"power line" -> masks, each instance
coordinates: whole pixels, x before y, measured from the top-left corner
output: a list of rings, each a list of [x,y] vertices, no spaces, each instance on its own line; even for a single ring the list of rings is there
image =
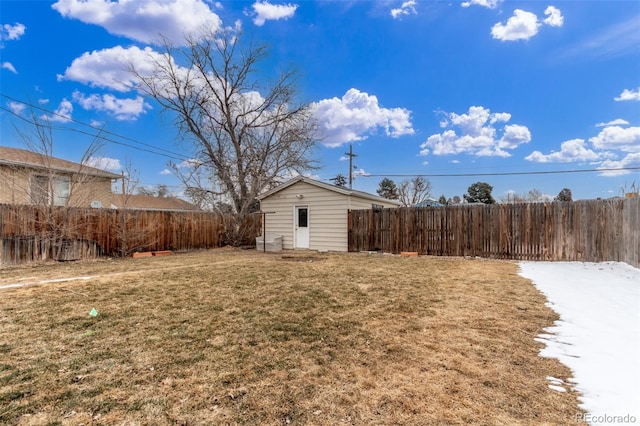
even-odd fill
[[[138,140],[109,131],[55,112],[34,104],[14,98],[1,92],[0,96],[25,105],[31,108],[39,110],[64,119],[80,125],[88,127],[98,132],[113,136],[141,146],[136,146],[99,135],[94,135],[77,129],[61,127],[55,127],[59,130],[63,130],[72,131],[90,136],[99,138],[105,141],[129,147],[133,149],[158,155],[177,160],[188,160],[189,158],[175,152],[159,147],[139,141]],[[0,106],[1,109],[13,115],[18,118],[31,124],[36,124],[36,122],[28,119],[7,108]]]
[[[640,167],[622,167],[620,168],[581,169],[567,170],[537,171],[519,172],[505,172],[483,173],[463,173],[441,174],[426,174],[422,173],[416,174],[371,174],[361,175],[358,177],[414,177],[418,176],[427,177],[463,177],[486,176],[499,176],[522,175],[532,175],[555,174],[575,173],[596,172],[621,171],[640,170]]]
[[[120,141],[105,137],[100,134],[96,135],[78,129],[61,127],[54,127],[55,129],[75,132],[86,135],[99,138],[105,141],[123,146],[176,160],[184,161],[190,159],[181,154],[127,137],[57,113],[28,102],[17,99],[0,92],[0,96],[50,114],[59,117],[77,124],[88,127],[98,132],[117,137],[142,146],[136,146]],[[619,168],[583,169],[517,172],[466,173],[446,173],[390,174],[380,173],[359,175],[358,178],[377,177],[414,177],[418,176],[427,177],[464,177],[497,176],[534,175],[584,173],[594,172],[623,171],[640,170],[640,167],[623,167]],[[0,106],[1,109],[30,124],[36,124],[36,122],[28,119],[7,108]],[[350,174],[349,179],[351,185],[352,175],[352,170],[351,162],[352,158],[357,156],[350,147],[350,152],[344,154],[349,156],[350,164]]]

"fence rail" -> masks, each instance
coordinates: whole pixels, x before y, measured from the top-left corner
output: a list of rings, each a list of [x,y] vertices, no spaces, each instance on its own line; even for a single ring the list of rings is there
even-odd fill
[[[407,208],[374,210],[354,210],[349,212],[349,251],[362,251],[381,250],[394,253],[409,251],[430,255],[455,256],[474,256],[518,260],[621,261],[640,268],[640,219],[639,215],[640,197],[625,199],[599,200],[568,202],[480,205],[462,205],[434,208]]]
[[[209,212],[182,212],[121,209],[92,209],[0,204],[0,264],[16,264],[48,259],[69,260],[84,258],[92,258],[103,255],[118,256],[136,251],[189,250],[219,247],[226,243],[225,230],[229,229],[232,217]],[[252,215],[242,226],[246,244],[255,244],[255,238],[260,232],[260,215]]]

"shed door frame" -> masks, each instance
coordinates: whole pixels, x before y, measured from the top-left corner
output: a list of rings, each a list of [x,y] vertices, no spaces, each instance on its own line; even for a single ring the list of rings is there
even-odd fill
[[[304,248],[308,249],[310,244],[309,234],[310,214],[309,205],[305,204],[306,205],[294,205],[293,212],[293,224],[294,248]],[[306,223],[304,223],[305,216],[303,212],[306,212]]]

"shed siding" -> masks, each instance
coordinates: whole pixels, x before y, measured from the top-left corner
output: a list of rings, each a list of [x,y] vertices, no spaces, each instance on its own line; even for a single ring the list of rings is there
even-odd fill
[[[310,249],[319,250],[347,250],[346,226],[347,216],[347,196],[320,188],[304,182],[300,182],[284,189],[261,201],[261,210],[266,211],[273,211],[277,213],[266,215],[266,232],[281,234],[283,238],[283,249],[294,249],[294,224],[293,220],[294,212],[294,206],[309,206],[309,231]],[[302,194],[303,198],[297,199],[296,194]]]
[[[376,202],[355,196],[343,194],[303,182],[298,182],[261,200],[261,210],[267,212],[276,212],[272,214],[267,214],[265,220],[265,226],[267,233],[274,233],[282,235],[283,249],[294,249],[294,206],[309,206],[309,248],[315,250],[348,251],[348,234],[347,230],[349,209],[368,209]],[[392,204],[376,203],[382,204],[386,207],[396,207]],[[302,194],[303,198],[296,198],[297,194]]]

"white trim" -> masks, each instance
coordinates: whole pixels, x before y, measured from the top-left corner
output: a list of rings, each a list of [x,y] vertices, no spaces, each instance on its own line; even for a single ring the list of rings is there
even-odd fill
[[[293,204],[293,219],[292,223],[293,229],[293,249],[300,248],[310,248],[310,204]],[[298,208],[307,208],[307,243],[306,247],[302,247],[298,245],[298,231],[297,233],[298,228],[297,224],[298,220]]]

